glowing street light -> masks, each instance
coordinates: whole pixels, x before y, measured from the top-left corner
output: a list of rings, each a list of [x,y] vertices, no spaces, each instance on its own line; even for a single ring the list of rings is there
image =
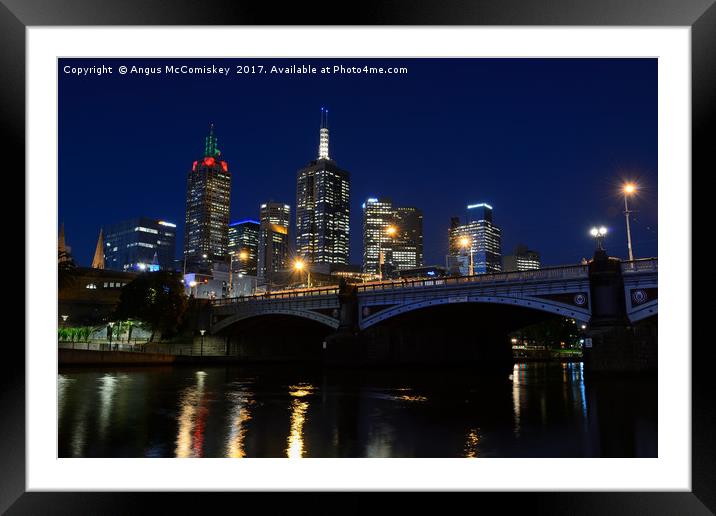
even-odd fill
[[[384,253],[382,246],[382,240],[383,239],[379,238],[379,272],[380,280],[383,281],[383,265],[385,260]],[[397,228],[393,225],[389,225],[385,230],[386,235],[391,238],[395,236],[397,232]]]
[[[594,226],[590,231],[590,235],[596,239],[597,245],[597,250],[604,250],[603,244],[603,240],[607,232],[607,227],[602,226],[598,228]]]
[[[299,259],[297,259],[294,263],[294,269],[299,272],[300,272],[305,268],[307,271],[307,285],[309,289],[311,286],[311,282],[310,269],[303,260]]]
[[[469,238],[465,236],[460,238],[459,243],[461,248],[465,249],[469,248],[470,252],[469,273],[470,276],[474,275],[473,249],[472,248],[471,242]]]
[[[633,213],[629,210],[628,203],[628,197],[635,194],[637,190],[637,185],[633,183],[627,183],[623,185],[624,203],[624,211],[626,222],[627,235],[628,253],[628,257],[629,261],[634,261],[630,228],[630,214]]]
[[[201,344],[200,355],[203,356],[204,340],[204,335],[206,331],[207,330],[204,329],[200,330],[201,336]]]
[[[110,329],[109,334],[109,348],[110,352],[112,348],[112,340],[113,332],[113,328],[115,324],[114,322],[109,322],[108,325]]]

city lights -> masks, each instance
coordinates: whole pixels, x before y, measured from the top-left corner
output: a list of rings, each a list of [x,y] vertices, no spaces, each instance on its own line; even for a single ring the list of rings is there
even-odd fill
[[[590,231],[590,235],[595,238],[597,245],[597,250],[604,250],[603,244],[603,240],[607,233],[607,229],[604,225],[599,227],[592,227]]]

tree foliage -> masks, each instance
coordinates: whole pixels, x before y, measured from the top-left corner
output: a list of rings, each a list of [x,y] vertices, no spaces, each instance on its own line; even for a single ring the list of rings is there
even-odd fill
[[[157,272],[148,272],[140,275],[122,288],[118,305],[115,312],[114,319],[119,320],[133,319],[141,321],[147,324],[151,330],[150,342],[154,337],[157,332],[164,338],[173,335],[179,327],[187,308],[187,300],[181,280],[175,273],[164,271]]]

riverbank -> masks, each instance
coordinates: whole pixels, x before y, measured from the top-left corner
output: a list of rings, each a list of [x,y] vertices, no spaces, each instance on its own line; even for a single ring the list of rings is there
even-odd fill
[[[58,349],[58,360],[59,366],[83,366],[112,365],[162,365],[205,363],[212,364],[233,363],[240,362],[239,357],[233,356],[218,356],[180,355],[160,353],[144,352],[112,351],[105,351]]]

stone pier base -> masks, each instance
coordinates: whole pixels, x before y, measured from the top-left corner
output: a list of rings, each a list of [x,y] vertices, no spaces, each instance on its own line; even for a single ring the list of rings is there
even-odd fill
[[[613,372],[656,373],[658,362],[658,349],[657,340],[658,324],[654,321],[632,326],[593,327],[589,334],[592,340],[592,348],[585,348],[585,365],[588,370],[595,372]]]

